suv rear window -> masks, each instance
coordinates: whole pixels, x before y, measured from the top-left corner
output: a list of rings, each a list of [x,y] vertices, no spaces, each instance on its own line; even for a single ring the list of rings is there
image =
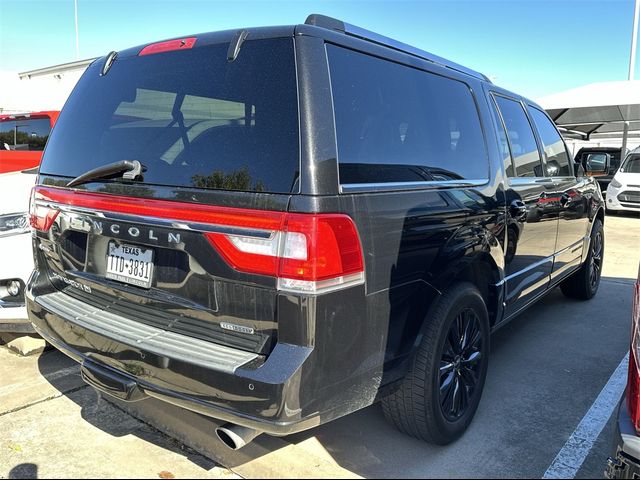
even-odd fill
[[[343,184],[366,183],[439,181],[488,178],[488,160],[477,108],[469,87],[462,82],[332,45],[327,45],[335,113],[340,180]]]
[[[292,38],[246,41],[235,61],[227,61],[228,43],[211,45],[151,55],[118,58],[105,76],[100,76],[102,62],[95,62],[83,76],[64,109],[49,142],[41,170],[44,174],[75,177],[96,167],[121,160],[139,160],[146,168],[143,182],[151,184],[215,189],[291,193],[299,171],[297,88]]]

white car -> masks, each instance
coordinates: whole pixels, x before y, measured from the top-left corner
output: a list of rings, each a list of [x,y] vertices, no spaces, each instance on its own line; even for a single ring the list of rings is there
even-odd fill
[[[0,327],[0,332],[33,332],[27,316],[24,297],[24,291],[28,278],[33,270],[33,258],[31,238],[31,231],[28,214],[30,193],[36,179],[36,169],[32,173],[20,172],[15,172],[0,174]]]
[[[606,201],[607,210],[615,212],[620,211],[631,211],[640,212],[640,153],[636,150],[628,155],[610,183],[607,190]]]

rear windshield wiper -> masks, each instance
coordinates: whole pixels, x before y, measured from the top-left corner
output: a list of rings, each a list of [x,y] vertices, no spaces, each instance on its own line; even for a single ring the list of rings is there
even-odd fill
[[[107,178],[119,175],[124,179],[129,180],[134,180],[141,175],[146,168],[137,160],[123,160],[111,163],[91,170],[75,178],[68,183],[66,187],[72,187],[95,180]]]

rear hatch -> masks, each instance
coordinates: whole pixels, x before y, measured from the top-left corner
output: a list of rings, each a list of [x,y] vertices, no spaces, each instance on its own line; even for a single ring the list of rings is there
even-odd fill
[[[234,44],[233,33],[186,38],[131,50],[96,61],[86,71],[63,109],[46,149],[32,203],[32,223],[38,231],[40,268],[45,270],[53,285],[68,296],[72,306],[81,301],[88,311],[107,312],[140,325],[259,354],[268,354],[277,340],[277,279],[261,261],[280,243],[279,230],[292,193],[296,193],[299,168],[298,106],[293,37],[256,39]],[[143,173],[132,180],[124,179],[122,173],[98,178],[70,188],[66,184],[88,171],[125,160],[142,164]]]

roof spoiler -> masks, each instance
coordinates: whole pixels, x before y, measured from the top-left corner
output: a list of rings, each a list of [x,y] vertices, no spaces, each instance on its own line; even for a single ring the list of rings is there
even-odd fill
[[[420,58],[485,81],[491,83],[490,79],[483,74],[430,53],[376,33],[331,17],[319,14],[311,14],[306,19],[305,24],[321,27],[377,44]]]

